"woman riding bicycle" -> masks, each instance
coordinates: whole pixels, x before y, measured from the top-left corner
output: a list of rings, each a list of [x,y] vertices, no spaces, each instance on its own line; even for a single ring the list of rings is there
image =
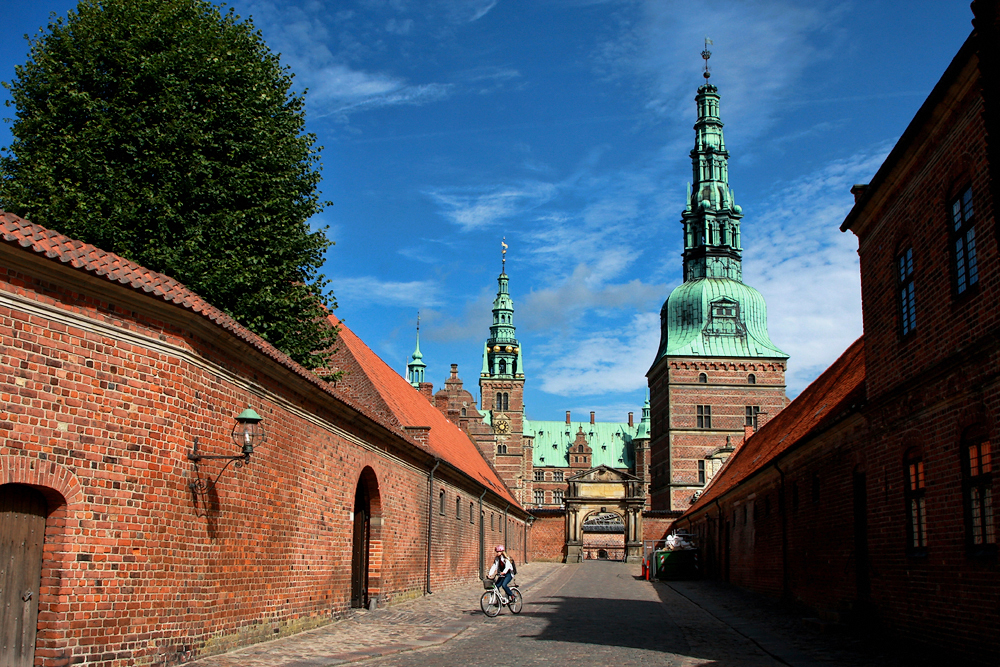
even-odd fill
[[[506,595],[505,604],[511,599],[512,595],[511,591],[508,585],[512,578],[513,562],[507,557],[503,545],[497,545],[495,548],[496,555],[488,574],[489,578],[498,577],[496,584],[497,588],[502,588]]]

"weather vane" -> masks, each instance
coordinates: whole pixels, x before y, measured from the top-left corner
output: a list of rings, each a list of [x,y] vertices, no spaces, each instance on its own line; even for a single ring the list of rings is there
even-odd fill
[[[502,247],[502,273],[505,273],[505,257],[508,247],[508,246],[505,242],[505,236],[504,236],[501,243]]]
[[[418,335],[419,335],[420,321],[420,312],[419,309],[417,313],[416,330]]]
[[[705,39],[705,47],[701,54],[701,55],[705,62],[705,67],[703,75],[706,80],[710,78],[711,75],[709,67],[708,62],[711,56],[711,52],[708,48],[708,46],[713,44],[713,41],[706,36]]]

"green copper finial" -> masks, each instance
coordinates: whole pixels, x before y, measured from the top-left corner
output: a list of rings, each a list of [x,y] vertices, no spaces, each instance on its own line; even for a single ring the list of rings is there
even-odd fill
[[[708,46],[713,44],[713,41],[706,36],[705,39],[705,47],[701,54],[701,55],[705,62],[704,65],[705,69],[704,70],[703,75],[706,80],[710,78],[711,74],[708,62],[711,56],[711,51],[709,51]]]
[[[505,275],[505,258],[508,247],[505,241],[505,236],[504,236],[501,243],[502,249],[502,268],[501,273]]]
[[[407,379],[412,386],[417,387],[424,382],[426,365],[422,360],[422,354],[419,347],[419,338],[420,318],[418,310],[417,316],[416,335],[416,345],[410,361],[407,365]]]

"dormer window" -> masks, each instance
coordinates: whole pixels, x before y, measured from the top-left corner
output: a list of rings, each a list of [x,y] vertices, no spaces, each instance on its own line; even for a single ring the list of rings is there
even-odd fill
[[[724,297],[710,303],[710,318],[705,327],[705,334],[724,335],[734,335],[741,336],[747,332],[740,318],[740,305],[736,300]]]

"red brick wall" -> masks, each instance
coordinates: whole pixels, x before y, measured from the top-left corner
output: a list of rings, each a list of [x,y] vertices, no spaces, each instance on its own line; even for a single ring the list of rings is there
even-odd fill
[[[565,513],[537,515],[531,530],[531,560],[538,561],[563,562],[566,556],[565,541]]]
[[[784,362],[767,360],[671,358],[660,364],[650,376],[651,417],[653,430],[650,450],[651,508],[657,510],[683,510],[690,506],[693,494],[703,487],[698,478],[698,461],[727,444],[727,436],[735,447],[743,438],[746,406],[760,406],[761,420],[772,418],[788,404],[784,382]],[[700,405],[711,407],[711,429],[698,428],[696,407]],[[706,383],[698,382],[701,373],[706,375]],[[755,384],[749,384],[748,377],[753,374]],[[707,469],[706,481],[711,477]]]
[[[68,275],[46,265],[47,283],[9,268],[0,272],[0,482],[40,486],[49,499],[36,657],[48,666],[84,662],[91,665],[164,664],[195,654],[215,652],[319,624],[344,611],[350,602],[352,513],[359,476],[368,468],[376,481],[369,593],[389,599],[420,594],[425,584],[429,460],[419,450],[321,392],[196,315],[78,273],[68,290],[59,283]],[[433,515],[432,585],[438,588],[477,576],[479,525],[469,521],[468,502],[477,502],[481,487],[440,467],[434,490],[446,489],[446,516]],[[263,416],[268,438],[244,469],[228,468],[208,494],[194,494],[187,484],[194,478],[215,479],[223,462],[203,461],[196,466],[185,457],[198,437],[201,454],[235,454],[229,435],[234,415],[249,405]],[[524,550],[523,522],[509,517],[507,542]],[[487,497],[486,513],[502,517],[504,509]],[[484,537],[503,535],[503,522]],[[460,518],[455,517],[455,497],[460,497]],[[86,296],[89,290],[112,298]]]
[[[1000,309],[993,307],[1000,286],[997,282],[997,240],[992,222],[994,213],[987,161],[982,100],[975,82],[966,81],[961,98],[946,110],[912,158],[903,183],[892,191],[889,201],[870,217],[876,220],[865,227],[859,240],[869,397],[879,397],[900,383],[916,378],[957,350],[1000,325]],[[960,297],[954,292],[948,204],[950,200],[971,184],[977,221],[976,248],[979,271],[979,286]],[[896,286],[896,255],[906,247],[913,247],[917,315],[915,332],[901,342]]]

